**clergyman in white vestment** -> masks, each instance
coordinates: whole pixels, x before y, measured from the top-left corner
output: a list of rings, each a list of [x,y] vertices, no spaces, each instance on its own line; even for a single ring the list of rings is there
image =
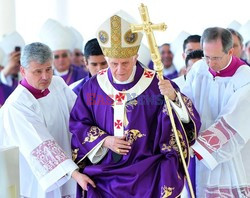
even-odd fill
[[[31,198],[54,198],[65,197],[70,198],[75,197],[76,189],[76,183],[71,176],[86,190],[88,183],[94,184],[88,177],[75,170],[79,167],[71,160],[70,134],[68,125],[69,121],[69,114],[76,98],[76,96],[60,77],[52,77],[52,53],[48,46],[40,43],[32,43],[24,48],[21,57],[21,73],[24,78],[5,103],[1,110],[1,120],[0,118],[2,145],[9,145],[18,146],[20,150],[20,197]]]
[[[202,36],[202,44],[204,55],[204,59],[195,63],[187,76],[186,85],[182,90],[193,102],[201,117],[202,123],[201,129],[196,142],[192,147],[196,153],[199,160],[196,164],[196,189],[197,197],[250,197],[250,158],[249,154],[250,148],[250,124],[249,120],[250,110],[250,68],[242,61],[238,58],[233,56],[233,43],[232,36],[228,30],[216,27],[206,29]]]

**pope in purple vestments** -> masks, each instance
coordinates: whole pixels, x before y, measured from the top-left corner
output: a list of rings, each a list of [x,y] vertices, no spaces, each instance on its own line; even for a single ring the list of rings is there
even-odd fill
[[[88,191],[83,195],[89,197],[179,197],[184,185],[184,172],[165,102],[162,94],[166,94],[169,98],[174,109],[173,114],[186,163],[189,164],[189,146],[193,144],[200,126],[200,119],[190,100],[179,92],[178,87],[167,79],[159,81],[154,71],[142,68],[137,62],[137,53],[142,36],[140,33],[133,33],[129,30],[125,31],[129,23],[118,15],[114,15],[106,21],[98,31],[98,41],[108,62],[109,68],[101,71],[86,82],[83,86],[78,96],[70,116],[70,130],[72,134],[72,147],[75,160],[83,173],[88,175],[96,184],[96,188],[89,185]],[[82,189],[78,186],[77,197],[83,197]],[[177,109],[182,110],[186,113],[180,113]],[[109,27],[113,31],[106,31]],[[125,42],[128,47],[123,47]],[[120,30],[123,29],[125,36]]]

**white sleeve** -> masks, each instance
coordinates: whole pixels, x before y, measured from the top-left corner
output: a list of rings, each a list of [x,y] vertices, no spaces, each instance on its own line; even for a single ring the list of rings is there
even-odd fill
[[[218,163],[214,157],[197,141],[192,147],[193,150],[199,154],[202,158],[201,162],[205,164],[207,168],[210,168],[208,169],[213,170],[218,164]]]
[[[52,190],[56,187],[65,183],[69,178],[64,176],[72,171],[78,168],[78,167],[72,160],[70,156],[67,156],[63,150],[57,143],[51,135],[43,122],[41,117],[32,110],[31,107],[24,107],[16,104],[3,107],[3,128],[6,135],[6,140],[9,144],[18,146],[22,155],[26,160],[31,168],[32,173],[36,176],[37,180],[45,192]]]
[[[102,146],[106,138],[105,138],[97,144],[94,149],[91,150],[88,155],[89,160],[94,164],[96,164],[105,156],[108,151],[108,148],[106,148]]]
[[[200,132],[195,144],[191,147],[203,158],[204,163],[208,168],[213,169],[219,164],[226,162],[239,155],[241,151],[248,143],[250,139],[250,135],[249,131],[250,125],[249,119],[250,105],[249,107],[250,101],[249,95],[250,91],[250,84],[241,88],[234,93],[231,97],[228,102],[223,108],[220,115],[215,123],[203,131]]]
[[[182,99],[180,92],[175,93],[177,94],[177,97],[180,104],[180,106],[179,106],[172,101],[170,99],[170,102],[173,108],[179,117],[182,122],[185,123],[189,123],[190,121],[189,115],[185,105]]]
[[[47,193],[48,192],[52,191],[58,188],[64,184],[70,179],[71,179],[72,173],[76,170],[77,170],[77,168],[70,171],[64,176],[57,181],[47,189]]]

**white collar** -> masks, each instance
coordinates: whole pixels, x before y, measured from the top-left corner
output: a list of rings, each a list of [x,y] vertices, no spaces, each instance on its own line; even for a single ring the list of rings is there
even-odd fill
[[[127,79],[129,80],[123,81],[122,82],[118,80],[113,76],[113,82],[117,84],[126,84],[131,83],[134,79],[134,78],[136,71],[136,64],[133,68],[133,70],[129,78]]]
[[[176,70],[174,65],[171,65],[169,68],[165,68],[164,66],[163,73],[165,75],[166,77],[166,75],[174,73]]]
[[[54,74],[57,76],[62,76],[68,74],[68,71],[70,70],[68,70],[61,72],[60,72],[55,69],[54,70]]]

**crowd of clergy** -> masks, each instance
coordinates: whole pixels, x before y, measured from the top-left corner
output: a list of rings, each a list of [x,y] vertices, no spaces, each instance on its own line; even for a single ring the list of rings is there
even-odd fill
[[[131,33],[130,26],[134,21],[123,12],[119,12],[107,19],[98,27],[93,39],[84,42],[80,32],[72,27],[67,27],[52,19],[48,19],[41,28],[39,34],[40,40],[26,45],[23,37],[16,31],[3,37],[0,41],[0,146],[15,146],[19,147],[20,197],[28,198],[137,197],[193,197],[204,198],[227,197],[250,197],[250,158],[248,153],[250,148],[250,66],[250,22],[241,28],[233,23],[228,27],[207,27],[201,35],[181,32],[176,42],[160,44],[158,48],[163,68],[163,79],[157,76],[148,46],[141,42],[143,33]],[[182,152],[178,147],[174,130],[178,133]],[[171,110],[170,114],[163,96],[168,98]],[[189,173],[184,170],[186,165]],[[172,124],[171,115],[175,124]]]

